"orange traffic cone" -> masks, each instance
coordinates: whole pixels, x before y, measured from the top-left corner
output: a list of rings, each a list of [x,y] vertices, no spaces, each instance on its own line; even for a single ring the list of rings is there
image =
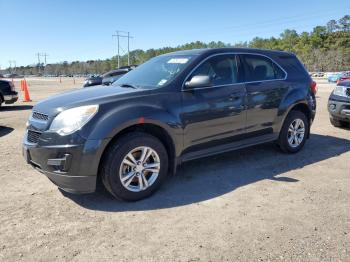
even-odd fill
[[[20,84],[21,91],[24,91],[24,80],[22,80],[21,79]]]
[[[24,92],[24,97],[23,102],[29,102],[31,101],[29,93],[27,84],[25,80],[24,80],[23,84]]]

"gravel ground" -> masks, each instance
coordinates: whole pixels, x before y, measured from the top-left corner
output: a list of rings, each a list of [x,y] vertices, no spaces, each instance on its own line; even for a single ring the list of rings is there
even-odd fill
[[[17,102],[14,106],[5,106],[0,109],[0,261],[108,261],[217,261],[350,261],[350,129],[335,128],[329,124],[327,109],[327,99],[334,85],[319,81],[317,117],[312,127],[312,134],[305,147],[300,153],[293,155],[282,154],[271,144],[263,145],[186,163],[179,170],[153,197],[132,204],[114,200],[102,187],[95,194],[81,195],[71,195],[60,191],[43,175],[26,165],[21,155],[21,140],[32,105],[47,96],[79,87],[80,80],[73,86],[73,79],[64,79],[62,84],[54,78],[47,81],[40,79],[33,79],[28,81],[32,103]]]

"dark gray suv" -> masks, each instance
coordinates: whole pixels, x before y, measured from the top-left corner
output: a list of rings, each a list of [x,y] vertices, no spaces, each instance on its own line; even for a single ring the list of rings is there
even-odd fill
[[[348,81],[343,81],[337,84],[337,85],[331,94],[329,98],[328,105],[328,109],[330,116],[330,120],[332,124],[333,125],[337,127],[345,127],[349,126],[350,122],[350,80],[346,80]]]
[[[97,179],[101,179],[107,190],[116,197],[125,200],[139,200],[152,194],[166,179],[168,174],[176,172],[176,167],[185,161],[263,143],[275,141],[284,152],[296,154],[303,146],[310,133],[310,127],[315,116],[316,104],[315,98],[316,86],[305,69],[294,54],[285,52],[254,49],[223,48],[190,50],[166,54],[153,58],[122,77],[108,87],[94,87],[62,94],[47,99],[37,104],[33,109],[23,141],[23,154],[28,163],[43,173],[53,182],[63,190],[76,193],[94,192]]]

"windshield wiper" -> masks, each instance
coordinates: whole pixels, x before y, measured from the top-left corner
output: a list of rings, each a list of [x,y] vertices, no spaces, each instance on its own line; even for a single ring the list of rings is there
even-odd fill
[[[137,89],[137,87],[131,84],[121,84],[120,87],[130,88]]]

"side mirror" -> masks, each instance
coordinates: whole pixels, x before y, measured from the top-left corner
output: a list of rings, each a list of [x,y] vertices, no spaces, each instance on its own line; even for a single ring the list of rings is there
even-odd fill
[[[209,76],[205,75],[196,75],[191,78],[191,80],[186,82],[185,85],[186,88],[195,88],[206,87],[210,87],[211,85],[211,81]]]

